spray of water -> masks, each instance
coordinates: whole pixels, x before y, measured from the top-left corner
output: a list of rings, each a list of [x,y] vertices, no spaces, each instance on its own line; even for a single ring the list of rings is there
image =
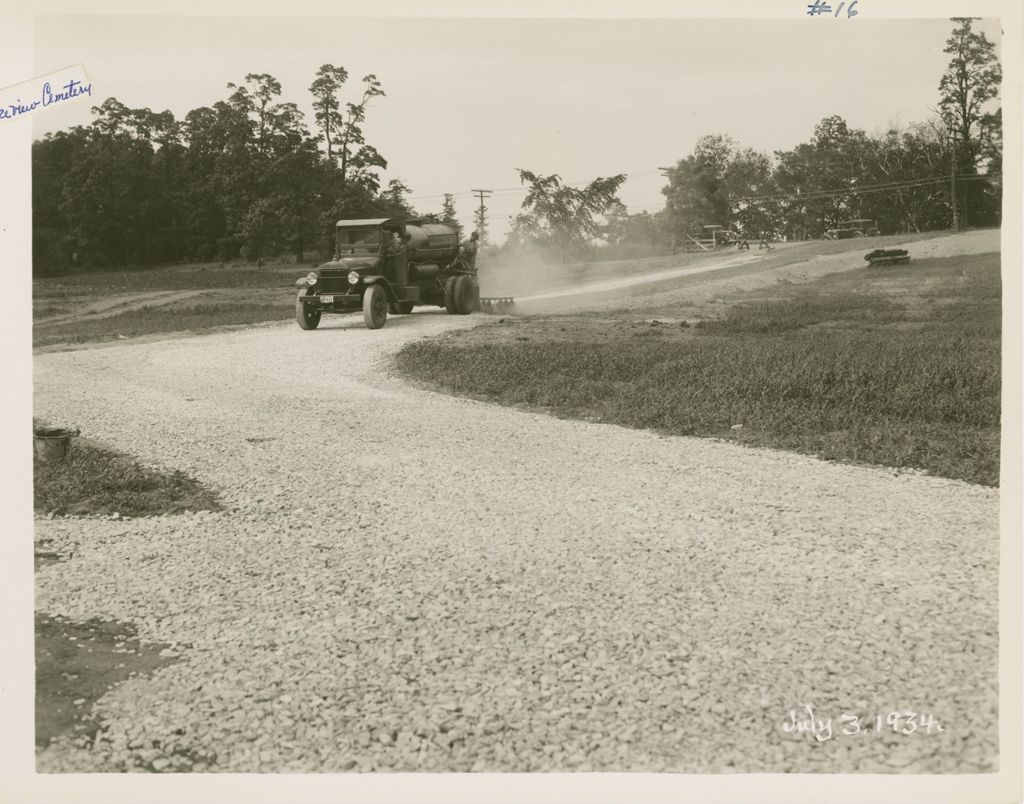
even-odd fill
[[[551,314],[579,310],[588,303],[639,285],[733,267],[762,259],[758,254],[729,255],[723,254],[710,260],[688,261],[639,274],[633,273],[623,276],[586,279],[587,265],[558,263],[541,259],[531,254],[517,255],[517,258],[490,266],[490,273],[481,272],[481,297],[515,297],[514,309],[492,310],[494,312],[507,311],[522,315]]]

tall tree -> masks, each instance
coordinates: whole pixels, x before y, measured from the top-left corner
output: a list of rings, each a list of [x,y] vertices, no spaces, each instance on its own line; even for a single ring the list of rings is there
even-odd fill
[[[346,113],[340,128],[340,164],[342,185],[348,180],[350,164],[354,161],[363,169],[372,166],[386,167],[386,163],[375,150],[366,148],[362,125],[365,121],[371,99],[385,95],[380,83],[374,74],[369,74],[362,79],[363,87],[362,95],[358,103],[346,102]]]
[[[668,171],[669,185],[663,189],[669,216],[677,231],[693,234],[706,225],[719,225],[742,228],[752,233],[775,228],[777,214],[772,206],[750,204],[740,199],[763,195],[774,190],[772,164],[768,156],[750,149],[741,149],[731,137],[719,133],[699,137],[691,155],[681,160]]]
[[[455,207],[454,196],[452,193],[445,193],[443,199],[442,211],[440,217],[442,222],[455,229],[460,239],[462,236],[462,229],[461,225],[458,221]]]
[[[681,230],[692,234],[704,225],[717,224],[724,225],[728,223],[729,213],[729,201],[726,183],[726,173],[736,147],[735,141],[726,135],[717,134],[704,136],[697,140],[692,154],[679,162],[669,170],[669,185],[662,191],[666,196],[668,209]]]
[[[939,111],[948,132],[955,140],[957,174],[977,175],[979,165],[996,138],[1000,138],[1001,116],[999,111],[990,108],[990,102],[997,99],[1002,75],[994,44],[981,32],[973,31],[972,18],[952,18],[957,25],[947,41],[944,51],[952,57],[939,83]],[[962,194],[963,204],[962,219],[966,222],[971,210],[982,200],[983,187],[973,181],[965,183]],[[974,210],[983,214],[984,210]]]
[[[409,203],[407,197],[411,190],[402,180],[397,178],[389,181],[387,189],[381,193],[381,199],[387,206],[388,214],[398,217],[413,218],[417,217],[415,210]]]
[[[296,230],[305,230],[307,216],[296,211],[309,199],[296,183],[296,175],[306,171],[311,160],[315,161],[315,146],[295,103],[280,102],[281,85],[273,76],[266,74],[247,74],[245,85],[227,85],[234,90],[227,105],[248,122],[248,141],[242,143],[243,153],[251,156],[235,161],[229,178],[242,202],[234,222],[236,231],[244,244],[243,254],[260,264],[266,254],[280,249],[285,242],[296,243]],[[295,253],[301,257],[302,247],[298,245]]]
[[[346,210],[362,208],[381,190],[378,170],[387,168],[388,162],[373,146],[366,143],[362,128],[371,99],[385,95],[378,79],[372,74],[364,76],[362,94],[358,102],[345,102],[343,114],[341,94],[349,75],[346,68],[325,64],[318,71],[309,89],[312,94],[315,117],[320,134],[319,139],[326,147],[326,159],[323,190],[330,202],[325,205],[320,217],[321,241],[328,252],[333,241],[335,220],[355,214]]]
[[[790,235],[799,239],[811,235],[815,236],[845,220],[861,217],[863,197],[858,189],[867,183],[871,153],[866,134],[862,130],[851,129],[842,117],[834,115],[822,119],[815,127],[812,139],[789,151],[777,153],[778,163],[775,173],[775,182],[780,193],[787,195],[784,205],[784,217]]]
[[[625,174],[596,178],[583,188],[565,184],[558,174],[543,176],[524,169],[518,169],[522,182],[530,186],[514,225],[521,235],[526,234],[556,250],[564,260],[585,251],[591,240],[600,233],[600,225],[597,216],[603,215],[618,201],[616,193],[626,178]]]
[[[926,124],[914,124],[903,130],[893,126],[880,136],[870,140],[871,155],[865,185],[893,185],[892,189],[865,194],[862,201],[862,217],[875,219],[883,232],[908,231],[921,231],[943,228],[949,224],[948,186],[946,182],[929,183],[925,180],[943,176],[948,173],[948,150],[939,134]]]
[[[120,267],[132,263],[148,264],[163,258],[175,259],[179,243],[174,236],[176,216],[172,206],[180,180],[180,148],[177,125],[169,112],[154,114],[150,109],[132,109],[111,98],[92,110],[97,117],[86,131],[81,151],[71,165],[62,187],[60,206],[66,219],[74,251],[93,264],[112,264]]]
[[[347,80],[349,74],[345,68],[324,63],[316,73],[316,78],[309,88],[314,98],[313,104],[315,120],[326,145],[326,156],[329,163],[334,163],[334,143],[341,138],[344,120],[340,110],[339,92]]]
[[[32,206],[33,268],[35,273],[46,273],[67,265],[83,266],[87,259],[103,256],[81,254],[74,229],[78,226],[75,214],[81,211],[65,207],[64,195],[68,177],[74,167],[82,162],[89,146],[90,131],[82,125],[69,130],[52,133],[32,144]]]
[[[952,57],[939,83],[940,98],[939,109],[943,120],[947,127],[957,138],[966,158],[977,158],[985,142],[999,126],[1000,118],[996,110],[987,109],[986,105],[997,97],[1002,76],[1001,67],[995,53],[995,46],[983,33],[972,30],[972,18],[953,18],[958,25],[947,41],[944,51]]]

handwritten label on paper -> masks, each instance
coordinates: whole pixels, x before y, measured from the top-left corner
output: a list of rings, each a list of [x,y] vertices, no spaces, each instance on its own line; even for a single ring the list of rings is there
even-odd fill
[[[0,89],[0,123],[21,118],[55,105],[68,103],[83,97],[91,97],[93,89],[83,66],[79,64],[11,86]]]

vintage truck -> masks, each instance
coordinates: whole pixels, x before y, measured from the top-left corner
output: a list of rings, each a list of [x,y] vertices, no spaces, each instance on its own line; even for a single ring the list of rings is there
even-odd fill
[[[416,305],[433,305],[445,308],[449,313],[465,315],[479,308],[479,288],[475,266],[461,259],[457,231],[443,224],[394,218],[337,221],[335,258],[297,281],[296,320],[303,330],[312,330],[318,326],[323,313],[350,313],[362,310],[365,325],[372,330],[384,327],[388,314],[410,314]]]

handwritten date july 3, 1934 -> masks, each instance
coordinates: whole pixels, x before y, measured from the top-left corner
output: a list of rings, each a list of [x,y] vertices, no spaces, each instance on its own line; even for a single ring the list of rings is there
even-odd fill
[[[895,710],[870,716],[865,716],[844,712],[836,719],[817,716],[810,704],[805,704],[802,710],[791,709],[781,725],[784,732],[797,735],[808,734],[819,742],[825,742],[839,736],[855,736],[893,734],[907,736],[918,734],[936,734],[944,731],[944,727],[933,715],[907,710]]]

